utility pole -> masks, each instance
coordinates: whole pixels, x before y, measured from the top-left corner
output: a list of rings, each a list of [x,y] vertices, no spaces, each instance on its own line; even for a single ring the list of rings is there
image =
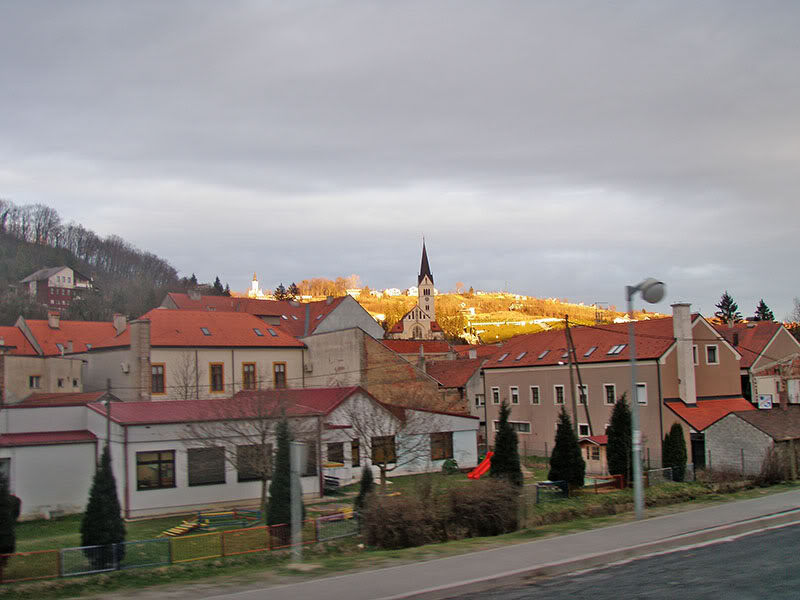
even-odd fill
[[[570,394],[573,419],[573,426],[576,436],[578,435],[578,415],[577,404],[575,394],[575,388],[572,370],[572,353],[570,348],[569,327],[569,322],[568,315],[565,315],[565,337],[568,361],[569,375]]]

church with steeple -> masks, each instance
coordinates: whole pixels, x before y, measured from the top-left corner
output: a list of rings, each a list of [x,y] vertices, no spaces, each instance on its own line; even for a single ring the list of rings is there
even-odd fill
[[[385,336],[389,339],[432,340],[444,339],[444,332],[435,320],[435,305],[434,280],[429,263],[425,243],[423,239],[422,256],[420,270],[418,277],[418,304],[407,313],[403,317]]]

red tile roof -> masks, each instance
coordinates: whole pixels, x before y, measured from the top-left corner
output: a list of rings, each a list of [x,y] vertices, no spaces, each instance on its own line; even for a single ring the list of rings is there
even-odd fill
[[[383,345],[393,351],[399,354],[419,354],[421,345],[425,355],[434,354],[441,354],[449,352],[453,349],[448,342],[441,340],[411,340],[386,339],[380,340]]]
[[[545,332],[516,336],[502,345],[485,363],[484,368],[506,368],[551,365],[568,362],[565,355],[567,345],[564,330],[551,330]],[[576,349],[577,360],[580,364],[591,363],[626,361],[630,359],[628,332],[628,323],[585,327],[573,327],[571,333]],[[639,321],[634,324],[636,340],[636,355],[638,360],[655,359],[663,355],[674,343],[673,330],[673,319],[670,317],[645,321]],[[612,347],[625,345],[619,353],[609,354]]]
[[[770,321],[759,321],[735,324],[731,327],[715,324],[714,327],[742,356],[739,366],[744,369],[751,367],[783,325]]]
[[[692,427],[696,432],[701,432],[715,422],[733,412],[756,410],[752,403],[741,397],[732,398],[706,399],[699,399],[695,405],[686,404],[679,400],[667,400],[665,405]]]
[[[141,317],[151,321],[151,347],[304,347],[304,344],[284,330],[266,323],[254,315],[244,313],[177,310],[156,308]],[[130,325],[121,335],[113,336],[94,346],[96,348],[110,348],[130,345]],[[205,335],[201,328],[206,328],[211,335]],[[262,335],[258,335],[255,330],[260,331]]]
[[[327,316],[349,297],[347,296],[307,303],[292,301],[262,300],[258,299],[217,296],[202,296],[198,299],[191,299],[188,294],[169,293],[167,297],[181,310],[203,311],[210,312],[234,312],[245,313],[261,317],[274,317],[280,319],[280,325],[269,325],[273,327],[279,327],[296,337],[311,334]]]
[[[19,403],[6,406],[6,408],[23,407],[68,406],[83,405],[99,401],[107,395],[107,391],[100,391],[98,392],[68,393],[38,393],[32,394]]]
[[[594,435],[592,436],[587,436],[580,439],[579,442],[587,442],[592,443],[598,445],[607,445],[608,441],[608,435]]]
[[[77,321],[69,321],[61,320],[58,328],[51,328],[46,320],[25,320],[37,342],[41,347],[45,356],[54,356],[62,354],[57,344],[61,344],[66,352],[69,340],[73,345],[73,352],[78,353],[87,351],[87,344],[93,347],[116,334],[113,323],[109,322]]]
[[[364,391],[357,387],[346,387],[342,388],[296,388],[281,390],[242,391],[229,398],[201,400],[160,401],[144,402],[122,402],[113,404],[111,418],[114,422],[127,425],[161,424],[225,420],[250,419],[264,414],[279,418],[281,405],[289,417],[325,415],[357,391]],[[89,408],[105,416],[105,406],[93,404]]]
[[[483,360],[481,359],[457,359],[455,360],[443,360],[427,362],[425,370],[427,374],[437,380],[443,387],[450,388],[464,387],[472,376],[479,370]]]
[[[0,326],[0,338],[3,340],[0,344],[0,351],[5,347],[10,355],[36,356],[37,352],[24,335],[20,329],[14,326]],[[10,347],[15,347],[12,349],[7,349]]]
[[[404,320],[407,315],[417,307],[415,306],[402,317],[389,331],[389,333],[404,333]],[[441,332],[443,331],[440,325],[435,320],[430,322],[431,332]]]
[[[64,431],[42,432],[7,434],[0,435],[0,447],[9,447],[34,446],[85,443],[96,441],[96,436],[88,430],[78,430],[74,431]]]
[[[468,358],[470,351],[475,351],[477,358],[486,358],[498,352],[502,348],[502,344],[478,344],[474,345],[470,344],[462,344],[460,345],[455,345],[454,349],[460,357]]]

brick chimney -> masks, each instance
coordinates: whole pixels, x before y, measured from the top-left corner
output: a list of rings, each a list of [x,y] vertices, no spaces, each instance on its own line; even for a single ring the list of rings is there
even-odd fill
[[[419,349],[418,368],[424,373],[426,373],[426,361],[424,351],[424,346],[420,343]]]
[[[123,333],[127,327],[127,317],[121,314],[115,313],[113,316],[113,323],[117,336]]]
[[[60,313],[57,311],[48,311],[48,326],[52,329],[60,329]]]
[[[686,404],[696,405],[697,400],[693,348],[690,303],[677,303],[672,305],[673,313],[673,332],[676,342],[677,371],[680,397]]]
[[[131,386],[133,386],[133,400],[146,401],[151,400],[151,365],[150,361],[151,339],[151,323],[149,319],[138,319],[130,322],[130,358]]]
[[[68,353],[72,353],[73,351],[73,340],[67,340],[66,345],[66,352]]]

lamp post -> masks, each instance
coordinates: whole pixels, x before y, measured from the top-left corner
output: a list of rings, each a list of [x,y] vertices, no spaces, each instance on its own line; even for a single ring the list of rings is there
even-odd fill
[[[642,298],[649,303],[657,303],[665,296],[665,287],[664,283],[652,278],[648,278],[635,286],[625,286],[627,307],[630,320],[628,325],[629,335],[629,345],[632,403],[632,450],[633,472],[635,515],[637,520],[643,518],[644,502],[641,457],[641,434],[639,412],[638,391],[636,373],[636,356],[633,313],[633,297],[637,292],[641,292]]]

